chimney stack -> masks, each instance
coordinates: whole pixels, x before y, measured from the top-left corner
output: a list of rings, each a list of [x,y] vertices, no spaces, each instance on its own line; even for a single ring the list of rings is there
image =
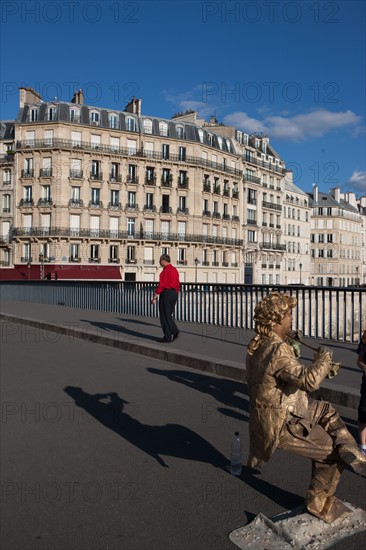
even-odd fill
[[[32,88],[21,87],[19,88],[20,92],[20,108],[22,108],[26,105],[24,104],[41,103],[42,99],[41,95]]]
[[[79,91],[74,92],[74,95],[71,101],[71,103],[73,103],[83,105],[84,103],[84,95],[82,89],[78,90]]]
[[[129,103],[126,106],[124,110],[127,112],[141,116],[141,110],[142,100],[140,99],[136,99],[134,96]]]
[[[314,183],[313,186],[313,198],[314,202],[318,203],[318,188],[317,184]]]

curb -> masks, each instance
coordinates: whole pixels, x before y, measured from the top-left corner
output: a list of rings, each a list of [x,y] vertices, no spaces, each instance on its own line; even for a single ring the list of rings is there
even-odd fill
[[[231,361],[223,361],[219,362],[206,356],[185,352],[169,347],[169,349],[162,349],[158,347],[150,346],[128,340],[94,334],[75,328],[57,325],[52,323],[25,318],[16,317],[12,315],[0,313],[0,319],[6,321],[13,322],[34,327],[91,342],[109,346],[163,361],[198,370],[245,383],[246,379],[246,372],[241,364]],[[358,390],[348,387],[336,385],[325,380],[320,388],[312,394],[312,398],[328,401],[334,404],[354,409],[358,408],[360,396]]]

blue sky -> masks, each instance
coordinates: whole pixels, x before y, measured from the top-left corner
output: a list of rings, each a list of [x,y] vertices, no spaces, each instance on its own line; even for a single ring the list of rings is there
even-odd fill
[[[214,114],[220,122],[233,125],[247,133],[262,132],[269,134],[271,144],[293,171],[295,183],[305,191],[311,191],[313,182],[323,191],[339,185],[341,190],[366,195],[365,160],[366,155],[365,110],[365,35],[366,3],[361,0],[336,1],[278,0],[248,1],[129,1],[105,0],[101,2],[78,0],[2,1],[1,6],[1,119],[12,119],[17,115],[19,100],[18,87],[23,85],[35,87],[47,101],[56,97],[69,102],[75,89],[83,88],[88,104],[122,110],[133,95],[142,98],[142,114],[170,118],[174,113],[191,108],[207,119]]]

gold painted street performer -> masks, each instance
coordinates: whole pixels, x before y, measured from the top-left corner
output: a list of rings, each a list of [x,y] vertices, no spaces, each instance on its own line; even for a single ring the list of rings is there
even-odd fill
[[[366,458],[359,450],[356,442],[349,432],[334,407],[328,402],[315,400],[309,401],[308,394],[317,389],[326,377],[332,377],[339,369],[340,365],[332,362],[332,352],[322,347],[316,351],[311,365],[307,368],[300,363],[288,337],[292,322],[292,310],[297,302],[295,297],[275,291],[263,299],[255,308],[255,330],[256,334],[249,344],[247,352],[247,371],[250,399],[250,454],[248,460],[248,467],[260,467],[269,460],[276,447],[312,459],[312,474],[306,500],[307,511],[329,523],[340,517],[349,515],[353,512],[334,496],[344,465],[348,464],[355,473],[366,477]]]

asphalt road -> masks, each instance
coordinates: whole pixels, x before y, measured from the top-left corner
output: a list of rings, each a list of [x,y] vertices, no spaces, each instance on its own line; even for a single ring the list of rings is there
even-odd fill
[[[1,485],[2,491],[1,550],[236,550],[227,537],[230,532],[252,520],[260,511],[269,517],[302,504],[309,483],[310,461],[278,451],[260,474],[244,468],[241,478],[232,477],[227,470],[230,441],[235,430],[239,430],[243,438],[245,462],[248,448],[248,401],[243,384],[94,343],[33,329],[25,339],[23,331],[1,333],[1,388],[2,410],[1,435]],[[365,509],[365,480],[345,470],[337,491],[337,497]],[[356,434],[356,410],[338,408],[352,432]],[[363,533],[336,547],[357,550],[366,542]]]

